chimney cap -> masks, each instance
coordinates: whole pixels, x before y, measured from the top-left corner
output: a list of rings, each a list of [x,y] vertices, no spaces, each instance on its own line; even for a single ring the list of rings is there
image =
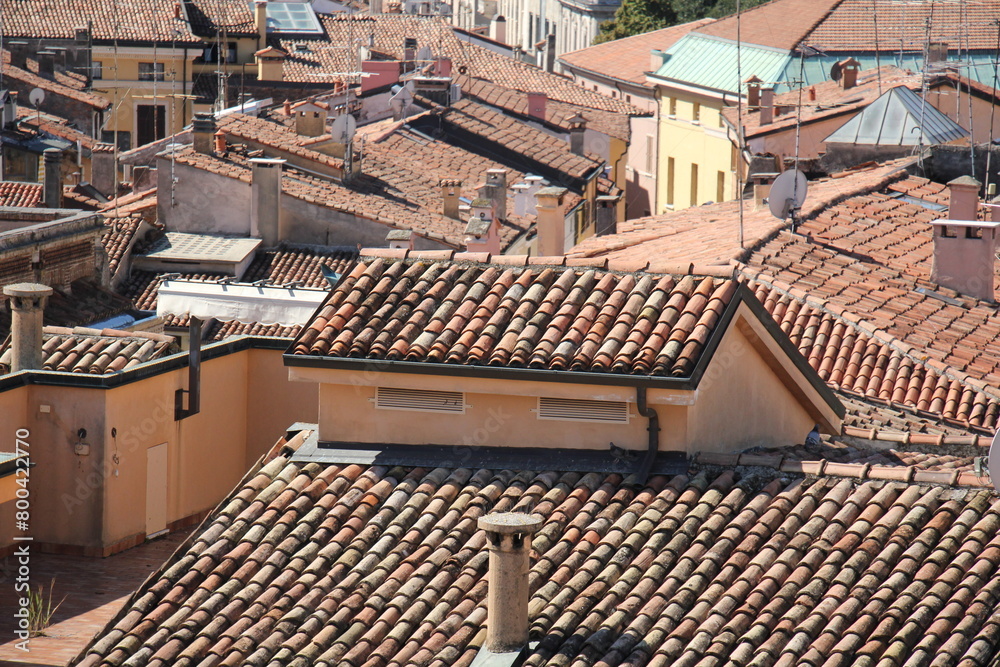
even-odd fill
[[[982,184],[976,179],[968,175],[963,175],[952,180],[947,183],[947,186],[952,187],[956,186],[961,187],[973,187],[977,189],[981,187]]]
[[[536,192],[536,196],[547,197],[562,197],[568,190],[565,188],[557,186],[548,186],[542,188]]]
[[[3,287],[3,294],[9,297],[28,298],[49,297],[53,292],[53,288],[44,284],[34,283],[17,283],[15,284],[7,285]]]
[[[490,532],[500,534],[522,534],[533,533],[541,527],[543,521],[540,517],[518,512],[507,512],[505,513],[494,513],[479,517],[477,524],[478,528]]]
[[[386,237],[386,241],[409,241],[413,236],[412,230],[402,229],[394,229],[389,231]]]

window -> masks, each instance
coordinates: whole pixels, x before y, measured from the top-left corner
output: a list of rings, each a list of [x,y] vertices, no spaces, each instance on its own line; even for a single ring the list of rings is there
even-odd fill
[[[92,61],[91,66],[91,76],[93,80],[99,80],[103,79],[103,63],[100,61]]]
[[[141,146],[161,139],[166,136],[165,128],[166,112],[164,105],[136,105],[136,145]]]
[[[465,413],[464,393],[460,392],[401,389],[382,387],[376,387],[375,408],[383,409],[428,412]]]
[[[667,181],[666,204],[672,207],[674,204],[674,193],[675,171],[675,161],[673,157],[668,158]]]
[[[153,81],[155,76],[155,81],[164,81],[164,63],[157,63],[139,62],[139,81]]]
[[[595,400],[564,399],[544,397],[539,397],[537,414],[538,419],[545,420],[609,423],[629,424],[629,411],[627,402]]]
[[[717,174],[716,202],[721,202],[725,200],[725,188],[726,174],[722,171],[718,171]]]
[[[14,148],[13,146],[4,146],[2,154],[3,158],[3,179],[9,181],[38,182],[38,155]]]
[[[698,201],[698,171],[699,169],[697,164],[691,164],[690,189],[690,206],[696,206]]]
[[[701,106],[699,102],[694,102],[692,106],[692,121],[696,122],[700,122],[701,110]]]
[[[675,117],[677,113],[677,102],[676,98],[669,98],[669,116]]]
[[[631,103],[631,96],[630,94],[626,94],[625,97],[626,98],[626,102]]]
[[[215,63],[219,62],[218,56],[219,50],[219,44],[216,43],[206,47],[203,51],[202,60],[207,63]],[[225,62],[234,64],[237,60],[237,47],[236,42],[228,42],[226,49],[226,58]],[[301,46],[296,44],[296,47]]]
[[[122,153],[131,149],[131,133],[127,131],[112,131],[104,130],[101,134],[101,141],[104,143],[117,143],[118,150]]]

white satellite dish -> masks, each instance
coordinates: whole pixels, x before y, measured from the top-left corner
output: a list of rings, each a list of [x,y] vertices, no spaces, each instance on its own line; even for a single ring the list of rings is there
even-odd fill
[[[429,46],[426,45],[419,48],[416,55],[416,60],[421,61],[428,61],[433,60],[433,53]]]
[[[391,96],[389,101],[393,108],[399,108],[400,110],[408,106],[412,103],[413,97],[412,93],[409,88],[404,86],[398,92]]]
[[[773,216],[782,220],[787,219],[792,212],[801,208],[807,194],[808,184],[807,177],[799,170],[788,170],[779,175],[772,184],[768,197],[769,208]]]
[[[355,134],[357,123],[355,118],[349,114],[342,114],[333,121],[331,129],[331,134],[334,140],[340,143],[349,143]]]
[[[31,90],[29,94],[29,100],[32,105],[37,109],[41,105],[45,98],[45,91],[40,88],[36,87]]]
[[[992,484],[997,491],[1000,492],[1000,430],[994,437],[990,446],[988,456],[988,469]]]

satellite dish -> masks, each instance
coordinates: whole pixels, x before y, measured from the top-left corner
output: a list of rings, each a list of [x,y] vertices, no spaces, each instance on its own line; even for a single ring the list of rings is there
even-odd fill
[[[337,117],[333,122],[331,130],[331,134],[335,141],[339,143],[349,143],[355,134],[357,123],[354,117],[349,114],[344,114]]]
[[[782,220],[787,219],[792,212],[800,208],[804,202],[808,187],[807,177],[799,170],[788,170],[779,175],[772,184],[768,198],[769,209],[774,216]]]
[[[37,108],[41,105],[45,98],[45,92],[40,88],[36,87],[31,90],[29,94],[29,100],[32,105]]]
[[[426,45],[419,48],[416,55],[416,60],[421,61],[428,61],[433,60],[433,53],[429,46]]]
[[[994,437],[991,444],[988,455],[988,468],[991,482],[996,490],[1000,491],[1000,430]]]
[[[831,80],[839,82],[841,78],[842,74],[842,67],[839,62],[835,62],[831,67],[829,75],[830,75]]]

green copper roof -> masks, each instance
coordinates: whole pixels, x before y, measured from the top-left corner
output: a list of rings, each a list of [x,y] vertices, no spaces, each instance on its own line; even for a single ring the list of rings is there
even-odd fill
[[[767,84],[777,81],[792,57],[789,52],[768,47],[743,44],[740,53],[742,69],[738,77],[737,62],[737,45],[734,41],[690,32],[670,48],[665,55],[663,64],[654,74],[658,77],[715,90],[736,93],[739,89],[739,76],[744,80],[754,75]]]

